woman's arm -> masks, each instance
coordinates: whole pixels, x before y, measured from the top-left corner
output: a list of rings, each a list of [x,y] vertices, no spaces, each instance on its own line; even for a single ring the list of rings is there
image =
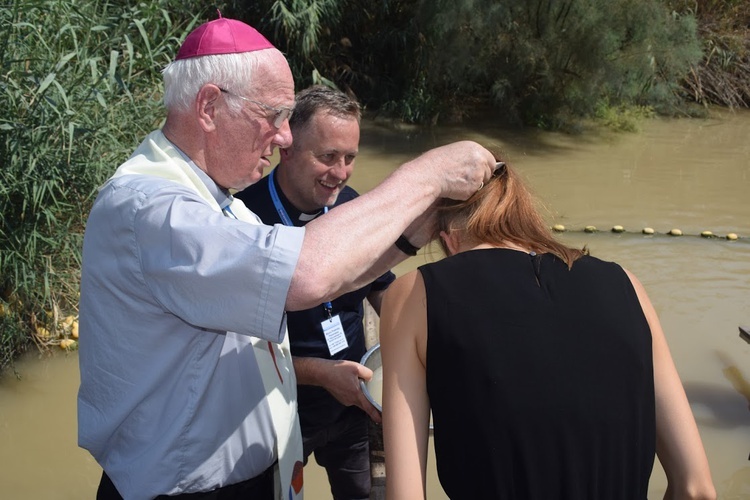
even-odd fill
[[[417,270],[398,279],[388,288],[383,301],[380,322],[381,351],[383,371],[383,422],[386,474],[386,495],[389,500],[410,500],[425,498],[427,448],[428,444],[430,408],[427,394],[425,369],[427,325],[425,288],[421,275]]]
[[[643,286],[633,274],[626,271],[634,287],[651,330],[654,368],[654,379],[656,411],[656,448],[658,457],[666,473],[668,484],[664,499],[716,499],[716,493],[712,480],[708,462],[692,412],[670,352],[656,312],[647,295]]]

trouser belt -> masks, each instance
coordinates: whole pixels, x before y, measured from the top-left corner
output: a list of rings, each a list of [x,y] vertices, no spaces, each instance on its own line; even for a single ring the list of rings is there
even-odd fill
[[[226,486],[207,492],[188,493],[171,496],[163,495],[156,496],[157,500],[177,499],[188,500],[222,500],[245,499],[272,500],[274,496],[274,470],[276,462],[258,476],[241,482]],[[103,472],[96,498],[98,500],[124,500],[118,491],[107,474]]]

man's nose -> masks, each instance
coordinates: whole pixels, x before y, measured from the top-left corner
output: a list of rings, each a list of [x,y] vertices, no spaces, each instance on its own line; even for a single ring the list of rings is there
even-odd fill
[[[279,148],[284,149],[289,148],[293,142],[293,138],[291,130],[289,123],[289,120],[285,120],[280,128],[277,129],[273,141]]]
[[[346,158],[342,156],[335,164],[331,169],[331,173],[338,179],[342,180],[346,180],[350,176],[353,169],[353,162],[347,162]]]

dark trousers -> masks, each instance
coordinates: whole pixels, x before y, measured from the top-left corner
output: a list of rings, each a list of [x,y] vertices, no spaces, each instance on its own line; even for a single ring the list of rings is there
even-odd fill
[[[209,492],[189,493],[171,496],[160,495],[155,499],[216,500],[274,500],[274,464],[258,476],[239,483],[219,488]],[[97,493],[96,500],[124,500],[104,471]]]
[[[352,500],[369,499],[371,485],[368,416],[357,407],[349,407],[336,422],[324,428],[313,431],[302,429],[305,464],[310,454],[314,453],[317,464],[326,469],[334,500]]]

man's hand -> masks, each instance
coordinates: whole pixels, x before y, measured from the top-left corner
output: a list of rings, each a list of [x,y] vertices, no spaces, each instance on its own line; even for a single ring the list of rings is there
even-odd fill
[[[324,388],[342,404],[346,406],[357,406],[367,413],[374,422],[381,423],[380,413],[367,399],[360,386],[360,380],[369,381],[373,375],[372,370],[354,361],[342,360],[330,360],[319,358],[308,358],[294,357],[295,370],[299,384],[308,385],[316,385]]]
[[[437,183],[439,191],[438,198],[449,198],[459,200],[467,199],[489,180],[495,170],[496,160],[491,152],[477,143],[469,141],[462,141],[431,149],[405,165],[419,170],[421,179],[433,180]]]

